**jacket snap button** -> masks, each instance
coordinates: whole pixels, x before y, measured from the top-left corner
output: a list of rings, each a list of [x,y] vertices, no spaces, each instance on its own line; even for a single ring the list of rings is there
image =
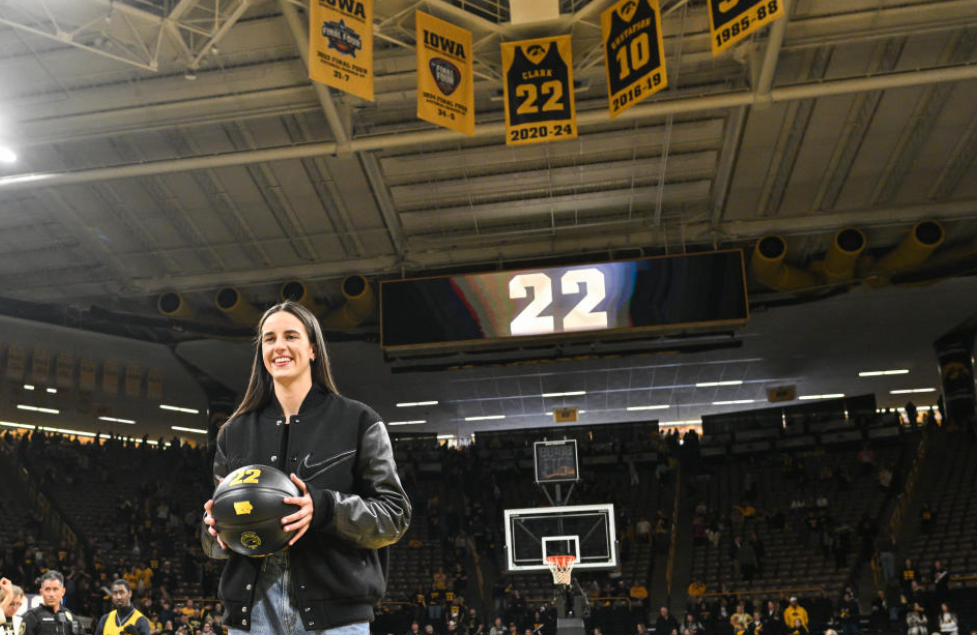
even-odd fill
[[[247,626],[247,621],[246,619],[242,619],[241,622],[242,626]]]
[[[245,613],[246,613],[248,609],[245,605],[245,607],[242,607],[242,612]]]
[[[364,559],[362,559],[361,562],[361,566],[365,566],[367,565],[367,561]]]
[[[304,589],[305,591],[306,587],[305,585],[301,585],[300,587],[303,591]]]
[[[310,621],[309,624],[309,626],[314,626],[314,621]]]
[[[310,613],[310,608],[308,607],[307,607],[303,610],[308,613],[309,611]]]
[[[246,585],[246,590],[250,591],[251,589],[252,591],[252,586],[253,585],[250,584]]]
[[[277,455],[272,455],[271,458],[272,461],[277,461]]]

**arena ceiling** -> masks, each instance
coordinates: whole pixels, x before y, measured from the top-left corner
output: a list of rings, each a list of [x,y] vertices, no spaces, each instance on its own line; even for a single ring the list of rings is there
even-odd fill
[[[213,305],[215,291],[230,284],[257,307],[276,300],[281,282],[300,279],[327,308],[342,305],[340,281],[353,273],[376,279],[449,271],[512,268],[535,262],[599,260],[724,247],[749,248],[765,233],[785,236],[789,261],[803,267],[823,253],[839,228],[862,228],[873,253],[891,250],[918,220],[937,219],[947,234],[941,250],[976,251],[977,188],[977,0],[794,0],[785,19],[717,58],[711,54],[704,0],[662,0],[669,89],[613,120],[609,119],[598,19],[608,0],[564,2],[558,22],[512,26],[505,0],[376,0],[376,101],[371,103],[310,83],[304,61],[307,27],[304,3],[289,0],[7,0],[0,3],[0,138],[16,150],[18,161],[0,167],[0,312],[207,350],[222,343],[195,341],[202,334],[241,334]],[[503,137],[499,42],[560,33],[573,34],[579,140],[508,148]],[[417,120],[413,10],[417,8],[468,28],[475,36],[478,130],[472,139]],[[966,294],[924,325],[897,307],[943,300],[937,291],[960,280],[930,287],[931,292],[857,287],[843,297],[753,315],[766,333],[782,332],[838,306],[886,312],[889,332],[923,339],[947,329],[977,310]],[[606,372],[607,386],[635,400],[648,385],[695,385],[695,381],[614,375],[611,370],[626,362],[581,362],[581,372]],[[176,291],[195,312],[191,321],[164,319],[156,312],[157,298]],[[753,283],[750,296],[760,309],[796,300]],[[756,371],[765,380],[805,377],[810,363],[797,361],[794,366]],[[475,370],[470,377],[491,377],[494,394],[501,395],[517,371]],[[929,277],[969,276],[975,268],[971,257]],[[730,360],[732,351],[680,357],[680,364]],[[376,325],[370,321],[333,339],[375,337]],[[872,346],[844,329],[837,335],[849,351]],[[401,383],[408,394],[435,375],[419,375]],[[825,352],[813,344],[791,354],[808,360]],[[909,346],[925,366],[929,341]],[[675,402],[710,403],[720,398],[677,396]],[[744,359],[763,359],[767,353],[752,351]]]

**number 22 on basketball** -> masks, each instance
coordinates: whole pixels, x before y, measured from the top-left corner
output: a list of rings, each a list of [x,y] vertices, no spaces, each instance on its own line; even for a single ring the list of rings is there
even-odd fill
[[[562,319],[562,331],[566,332],[607,328],[607,312],[593,310],[606,296],[604,273],[595,268],[567,270],[560,278],[560,292],[564,295],[575,295],[581,293],[581,285],[585,292],[584,296]],[[535,335],[553,333],[557,331],[555,317],[540,314],[553,303],[553,280],[546,273],[539,272],[515,275],[509,282],[509,299],[526,299],[528,289],[533,288],[533,299],[510,323],[511,335]]]
[[[245,483],[258,483],[261,470],[259,469],[249,469],[240,471],[228,484],[228,488]]]

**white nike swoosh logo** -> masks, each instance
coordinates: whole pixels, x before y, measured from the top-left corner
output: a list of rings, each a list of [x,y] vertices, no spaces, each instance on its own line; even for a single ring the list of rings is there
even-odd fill
[[[307,455],[303,461],[301,467],[308,473],[303,478],[308,479],[314,478],[331,469],[340,463],[350,458],[355,454],[355,449],[335,455],[319,462],[313,463],[310,462],[311,455]],[[308,474],[309,472],[314,470],[314,473]]]

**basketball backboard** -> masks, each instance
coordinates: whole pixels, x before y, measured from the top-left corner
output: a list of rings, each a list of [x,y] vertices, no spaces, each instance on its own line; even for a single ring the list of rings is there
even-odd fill
[[[617,546],[613,504],[513,509],[504,511],[507,566],[509,572],[549,571],[545,558],[554,555],[571,555],[576,557],[574,570],[605,570],[617,568]]]

